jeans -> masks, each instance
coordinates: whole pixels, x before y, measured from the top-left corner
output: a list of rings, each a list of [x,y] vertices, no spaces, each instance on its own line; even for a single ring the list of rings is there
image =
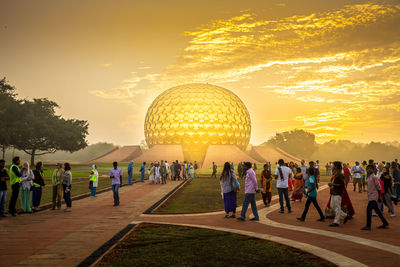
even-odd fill
[[[71,208],[72,204],[71,195],[71,185],[68,187],[66,186],[68,185],[63,184],[63,190],[64,194],[63,195],[67,208]],[[69,188],[69,190],[67,193],[66,190],[68,188]]]
[[[0,193],[0,216],[4,216],[5,206],[7,199],[7,190],[1,190]]]
[[[144,172],[141,172],[141,182],[143,183],[144,182],[144,178],[145,174]]]
[[[15,208],[19,193],[19,189],[20,187],[19,183],[16,183],[12,185],[12,193],[11,198],[9,204],[9,212],[10,214],[14,214],[16,213],[16,209]]]
[[[91,189],[91,195],[93,198],[96,194],[96,191],[97,187],[92,186]]]
[[[53,185],[52,188],[52,207],[53,209],[57,206],[59,209],[61,206],[62,190],[63,188],[61,184],[57,185]]]
[[[40,203],[42,195],[42,187],[38,186],[40,187],[33,186],[32,203],[33,207],[39,207],[40,205]]]
[[[128,176],[128,184],[131,185],[132,183],[132,173],[129,173]]]
[[[389,224],[383,216],[383,215],[380,209],[378,208],[377,201],[373,200],[368,202],[367,211],[367,225],[366,225],[369,229],[371,226],[371,222],[372,210],[374,210],[381,220],[384,225],[388,225]]]
[[[120,185],[118,184],[114,184],[116,185],[112,185],[113,196],[114,200],[114,205],[118,205],[120,204],[119,197],[119,192],[118,192]]]
[[[280,207],[281,211],[284,211],[283,196],[285,199],[285,200],[288,211],[291,211],[290,200],[288,194],[288,188],[278,188],[279,199]]]
[[[319,214],[321,219],[325,218],[324,217],[324,216],[321,209],[318,204],[317,199],[316,197],[310,197],[310,195],[307,199],[303,213],[301,217],[303,219],[305,219],[308,212],[309,208],[311,204],[312,203],[317,210]]]
[[[259,219],[256,203],[255,198],[255,194],[245,194],[245,197],[242,208],[241,215],[242,218],[246,218],[246,214],[249,204],[251,204],[251,208],[254,216],[254,218]]]

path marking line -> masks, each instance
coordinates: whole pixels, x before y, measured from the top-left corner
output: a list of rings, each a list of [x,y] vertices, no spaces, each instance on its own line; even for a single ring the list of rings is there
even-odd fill
[[[361,263],[355,260],[332,251],[328,250],[305,243],[292,240],[271,235],[258,233],[247,231],[242,230],[219,227],[215,227],[203,225],[191,224],[174,223],[158,222],[134,221],[130,223],[133,224],[147,223],[154,224],[175,225],[180,226],[200,228],[220,231],[227,232],[256,238],[274,242],[282,244],[287,246],[296,248],[300,250],[305,251],[318,257],[326,260],[341,267],[357,266],[358,267],[366,267],[367,265]]]
[[[268,218],[268,214],[273,212],[280,208],[279,203],[278,203],[266,208],[259,210],[259,215],[260,219],[259,223],[280,228],[309,233],[316,234],[328,237],[340,239],[351,242],[371,247],[389,252],[395,254],[400,255],[400,247],[386,243],[350,235],[318,229],[292,225],[276,222]],[[318,190],[324,190],[329,186],[325,185]]]

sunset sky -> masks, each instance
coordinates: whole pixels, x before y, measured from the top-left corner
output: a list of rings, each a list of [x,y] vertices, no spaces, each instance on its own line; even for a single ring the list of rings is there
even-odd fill
[[[299,128],[315,133],[319,142],[335,139],[346,139],[363,142],[400,140],[400,1],[391,1],[293,0],[289,1],[233,0],[173,0],[118,1],[100,0],[40,0],[30,1],[0,0],[0,77],[4,77],[17,88],[20,98],[48,97],[62,107],[57,111],[65,117],[88,120],[90,124],[88,139],[90,143],[105,141],[120,145],[137,144],[144,139],[143,127],[146,110],[157,95],[173,86],[188,83],[208,83],[225,87],[239,96],[249,109],[252,121],[252,144],[259,144],[277,132]]]

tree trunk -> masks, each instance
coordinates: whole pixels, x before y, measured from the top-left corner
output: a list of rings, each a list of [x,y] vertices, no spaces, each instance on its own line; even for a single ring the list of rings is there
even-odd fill
[[[31,163],[30,164],[32,170],[34,166],[34,162],[35,154],[36,150],[34,149],[32,149],[31,156]]]

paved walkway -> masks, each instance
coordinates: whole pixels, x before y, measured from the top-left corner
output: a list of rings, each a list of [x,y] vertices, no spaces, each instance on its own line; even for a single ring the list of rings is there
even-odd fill
[[[293,203],[293,214],[280,214],[276,195],[270,208],[265,208],[259,201],[260,222],[241,222],[234,219],[223,219],[224,212],[215,212],[199,214],[171,215],[145,215],[141,213],[178,185],[178,182],[169,182],[166,186],[142,184],[120,188],[121,203],[120,207],[112,207],[112,191],[100,195],[94,199],[90,198],[73,202],[73,211],[69,213],[58,211],[45,211],[31,215],[23,215],[16,218],[9,218],[0,221],[0,243],[6,245],[0,246],[0,264],[5,266],[20,265],[36,266],[41,265],[52,265],[75,266],[97,249],[130,223],[148,222],[192,226],[218,230],[256,237],[291,246],[311,253],[342,266],[397,266],[400,259],[400,218],[390,218],[385,210],[385,217],[390,221],[390,229],[384,230],[375,229],[380,223],[378,218],[373,218],[373,230],[365,232],[359,229],[365,224],[366,193],[361,194],[349,191],[350,197],[356,210],[356,216],[346,224],[336,228],[327,227],[331,220],[324,222],[317,222],[318,214],[312,206],[305,222],[298,222],[295,218],[300,216],[304,206],[304,201]],[[321,187],[318,198],[321,206],[324,210],[329,196],[329,192],[326,185]],[[396,212],[400,210],[396,205]]]
[[[275,195],[272,207],[266,208],[258,202],[260,222],[241,222],[234,219],[223,219],[223,212],[219,212],[203,214],[186,214],[182,216],[142,215],[134,222],[152,222],[192,226],[220,230],[252,236],[280,243],[301,249],[342,266],[397,266],[400,259],[400,217],[389,218],[385,207],[385,216],[390,224],[390,229],[384,230],[375,229],[381,223],[377,217],[373,217],[373,231],[361,231],[360,228],[365,225],[365,210],[367,202],[367,195],[349,191],[350,197],[356,210],[356,216],[346,224],[336,228],[327,227],[332,221],[320,222],[315,221],[319,218],[315,208],[311,206],[306,222],[300,222],[295,219],[301,216],[305,201],[292,204],[293,213],[289,214],[279,214],[279,204]],[[326,185],[321,187],[318,198],[322,209],[324,210],[329,197],[329,192]],[[400,210],[396,205],[396,212]],[[249,216],[250,208],[247,215]]]
[[[72,206],[73,212],[68,212],[47,210],[32,214],[20,215],[15,218],[11,217],[0,220],[0,266],[26,265],[31,266],[74,266],[78,264],[130,223],[135,218],[178,185],[180,182],[170,182],[166,185],[135,184],[131,186],[125,186],[120,189],[120,206],[113,207],[112,191],[101,194],[94,198],[88,198],[77,201],[73,201]]]

